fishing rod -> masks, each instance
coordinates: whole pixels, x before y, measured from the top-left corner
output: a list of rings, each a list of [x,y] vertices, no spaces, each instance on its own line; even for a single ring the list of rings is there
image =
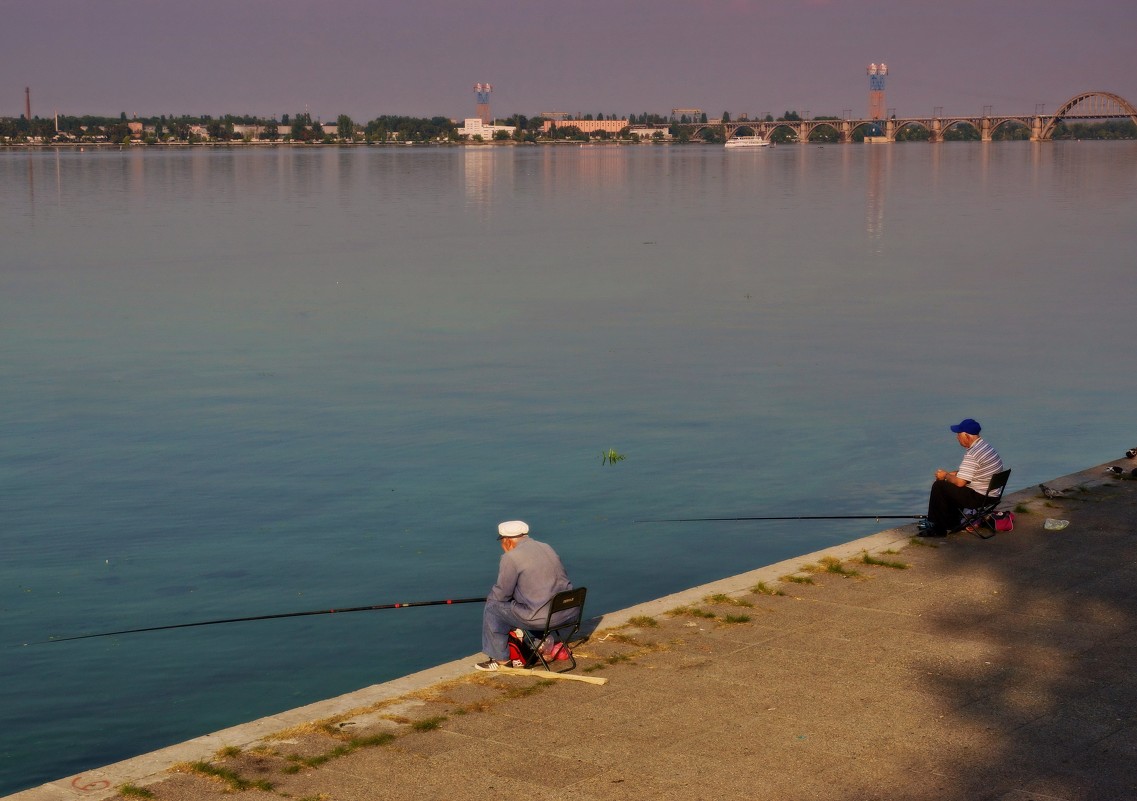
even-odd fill
[[[741,517],[713,517],[633,520],[634,523],[705,522],[763,521],[808,520],[841,520],[864,519],[882,520],[889,519],[925,519],[927,515],[838,515],[818,516],[814,515],[792,516],[763,516]]]
[[[414,607],[474,603],[485,603],[486,597],[474,598],[454,599],[372,605],[347,608],[306,611],[214,620],[159,626],[148,627],[65,637],[53,637],[41,642],[58,642],[136,633],[212,625],[295,617],[368,611]]]

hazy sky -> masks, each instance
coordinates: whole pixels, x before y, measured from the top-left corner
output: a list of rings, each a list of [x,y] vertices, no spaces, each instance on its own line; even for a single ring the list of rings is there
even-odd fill
[[[306,110],[328,122],[344,112],[362,123],[383,113],[460,118],[474,115],[473,83],[492,82],[491,108],[495,116],[556,111],[627,115],[644,111],[665,114],[675,107],[699,107],[711,115],[795,111],[817,114],[867,113],[867,63],[884,61],[890,66],[885,102],[898,114],[973,114],[990,105],[995,113],[1031,113],[1040,102],[1050,112],[1080,90],[1111,90],[1137,104],[1137,0],[568,0],[6,0],[0,0],[0,116],[18,116],[24,112],[24,86],[32,87],[32,114],[248,114],[274,116]]]

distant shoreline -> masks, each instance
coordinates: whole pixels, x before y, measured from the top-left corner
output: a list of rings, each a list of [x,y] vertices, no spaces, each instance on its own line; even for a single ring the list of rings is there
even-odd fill
[[[133,142],[128,145],[114,142],[2,143],[0,149],[84,149],[88,148],[107,149],[188,148],[271,147],[295,147],[308,148],[331,147],[445,147],[503,147],[570,146],[590,147],[595,146],[632,146],[680,144],[676,142],[651,140],[638,142],[607,140],[588,142],[559,140],[542,142],[495,141],[491,142],[318,142],[242,141],[220,142]],[[682,144],[698,145],[721,144],[691,141]]]

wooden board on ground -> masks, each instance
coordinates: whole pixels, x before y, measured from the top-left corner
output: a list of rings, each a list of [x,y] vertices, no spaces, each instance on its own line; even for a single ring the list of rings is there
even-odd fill
[[[499,665],[497,672],[513,675],[523,675],[538,678],[559,679],[577,681],[600,685],[604,685],[608,682],[607,678],[571,674],[540,670],[507,667]]]

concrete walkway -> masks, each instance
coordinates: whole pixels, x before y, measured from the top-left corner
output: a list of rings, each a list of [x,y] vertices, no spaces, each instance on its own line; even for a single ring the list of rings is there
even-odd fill
[[[1068,495],[1048,502],[1035,487],[1009,496],[1003,508],[1018,508],[1014,530],[985,541],[965,533],[938,540],[914,540],[911,525],[606,616],[588,642],[577,647],[578,674],[609,679],[605,685],[473,672],[472,658],[11,796],[22,801],[151,797],[163,801],[231,798],[235,789],[247,801],[540,798],[544,801],[636,799],[771,799],[1102,800],[1137,798],[1137,481],[1109,478],[1102,466],[1047,483]],[[1070,521],[1063,531],[1044,528],[1047,517]],[[1119,460],[1128,473],[1137,461]]]

